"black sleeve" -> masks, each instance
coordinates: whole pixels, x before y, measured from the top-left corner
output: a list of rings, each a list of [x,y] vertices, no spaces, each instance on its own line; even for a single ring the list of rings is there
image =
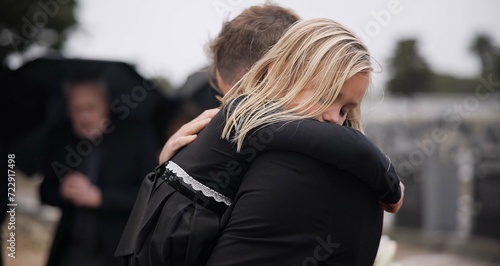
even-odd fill
[[[312,119],[302,120],[268,125],[252,133],[247,139],[248,144],[261,151],[288,151],[301,153],[309,156],[351,173],[362,180],[374,191],[381,201],[393,204],[400,200],[401,194],[399,185],[400,181],[390,161],[372,141],[360,132],[352,128],[329,123],[320,122]]]
[[[66,202],[62,200],[60,193],[60,182],[56,177],[51,175],[52,176],[45,176],[39,188],[41,201],[44,204],[46,204],[54,206],[60,206],[67,205],[67,203]]]

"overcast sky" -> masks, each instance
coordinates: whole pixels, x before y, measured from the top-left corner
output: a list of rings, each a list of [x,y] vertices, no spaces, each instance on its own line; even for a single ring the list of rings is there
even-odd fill
[[[85,0],[80,2],[77,14],[80,26],[71,36],[65,48],[66,55],[72,57],[117,60],[123,61],[136,65],[140,73],[147,77],[156,76],[165,76],[176,86],[181,85],[189,74],[205,65],[208,61],[203,49],[210,38],[217,34],[224,20],[233,18],[245,8],[266,1],[232,0],[143,0],[139,1],[125,0]],[[273,1],[281,5],[293,9],[303,18],[326,17],[336,20],[352,29],[368,44],[373,56],[381,65],[384,72],[374,76],[373,87],[381,88],[387,76],[387,62],[393,53],[397,41],[403,38],[418,38],[421,53],[436,72],[472,77],[479,73],[479,62],[469,49],[473,38],[480,32],[486,33],[492,37],[495,44],[500,47],[500,0],[481,0],[473,1],[457,0],[421,1],[375,0],[343,1],[322,0]]]

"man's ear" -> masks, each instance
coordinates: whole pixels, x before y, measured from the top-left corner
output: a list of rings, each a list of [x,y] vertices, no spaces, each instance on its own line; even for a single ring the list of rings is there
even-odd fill
[[[229,90],[230,90],[232,86],[227,83],[223,80],[219,74],[218,70],[215,70],[218,87],[224,96]]]

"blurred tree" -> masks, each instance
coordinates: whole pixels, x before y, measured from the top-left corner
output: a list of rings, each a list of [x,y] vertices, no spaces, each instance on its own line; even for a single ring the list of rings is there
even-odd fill
[[[500,52],[495,54],[494,53],[493,62],[492,72],[493,74],[493,80],[498,81],[500,81]],[[500,90],[498,87],[497,85],[497,90]]]
[[[433,77],[432,82],[432,91],[442,93],[473,93],[477,87],[478,83],[477,78],[469,78],[457,77],[445,74],[440,74],[436,73]]]
[[[432,81],[433,73],[422,56],[420,56],[417,50],[417,42],[415,39],[401,40],[397,45],[394,57],[390,61],[390,78],[388,82],[387,88],[389,92],[396,94],[412,95],[413,93],[430,91]]]
[[[493,66],[493,58],[495,47],[494,47],[490,37],[488,35],[484,34],[479,34],[475,39],[472,44],[471,49],[474,53],[476,53],[481,61],[482,71],[482,73],[484,73],[492,70]]]
[[[42,0],[38,1],[28,0],[2,0],[0,3],[0,66],[5,67],[7,56],[13,53],[22,53],[28,49],[32,45],[37,45],[58,50],[61,49],[63,44],[66,39],[68,30],[77,23],[74,15],[74,11],[76,4],[76,0]]]
[[[496,81],[500,81],[500,48],[496,47],[489,36],[485,34],[480,34],[475,37],[470,49],[478,56],[481,62],[481,76],[486,77],[492,74],[492,79]]]

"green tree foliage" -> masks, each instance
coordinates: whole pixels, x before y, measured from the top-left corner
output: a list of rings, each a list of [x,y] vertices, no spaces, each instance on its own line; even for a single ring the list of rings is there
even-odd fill
[[[500,53],[498,53],[494,56],[493,60],[493,64],[492,73],[495,81],[500,81]]]
[[[4,64],[8,55],[17,52],[21,53],[34,44],[35,44],[59,50],[65,41],[68,30],[77,23],[74,15],[74,11],[76,4],[76,0],[2,0],[0,3],[0,65]]]
[[[414,39],[400,41],[397,45],[394,57],[390,61],[390,77],[387,88],[390,93],[397,94],[412,95],[413,93],[430,91],[433,74],[427,63],[425,61],[423,57],[419,55],[417,48],[417,41]]]
[[[478,80],[474,78],[470,79],[471,78],[462,78],[449,75],[445,74],[434,74],[432,81],[432,92],[447,93],[473,93],[478,85]]]
[[[496,47],[491,39],[488,35],[484,34],[478,34],[475,38],[471,46],[470,50],[477,55],[480,60],[482,69],[481,74],[484,78],[492,76],[492,80],[496,81],[500,81],[500,48]]]
[[[432,92],[455,93],[474,93],[479,83],[478,78],[481,77],[487,80],[500,81],[500,57],[499,48],[495,47],[490,37],[484,34],[478,34],[472,42],[470,49],[472,52],[476,54],[481,63],[481,71],[478,77],[474,78],[462,78],[444,74],[439,74],[437,73],[433,75],[432,84]]]
[[[494,52],[495,48],[489,36],[488,36],[484,34],[479,34],[475,39],[472,44],[471,49],[474,53],[476,53],[479,58],[481,62],[482,69],[482,73],[492,70],[493,66]]]

